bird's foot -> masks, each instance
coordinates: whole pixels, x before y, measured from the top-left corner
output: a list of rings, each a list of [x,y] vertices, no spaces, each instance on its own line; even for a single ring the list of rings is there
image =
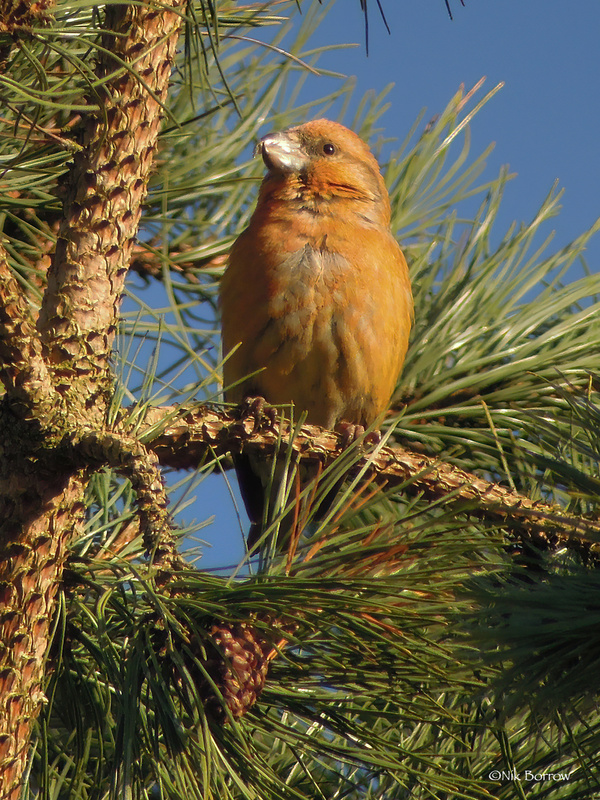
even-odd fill
[[[245,397],[240,405],[242,416],[247,417],[252,416],[254,424],[253,433],[262,430],[274,430],[277,417],[277,411],[275,407],[268,405],[266,399],[260,396]]]
[[[336,431],[340,433],[341,439],[340,445],[342,449],[346,449],[364,435],[363,445],[378,445],[381,441],[381,431],[375,430],[364,436],[365,430],[364,426],[346,422],[340,422],[336,427]]]

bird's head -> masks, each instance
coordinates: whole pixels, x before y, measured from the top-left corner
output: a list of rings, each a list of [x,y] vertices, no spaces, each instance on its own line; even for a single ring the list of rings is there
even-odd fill
[[[264,183],[274,189],[278,186],[292,187],[304,196],[313,196],[324,200],[338,198],[355,199],[380,205],[383,212],[389,214],[389,198],[378,164],[366,143],[356,134],[339,123],[324,119],[319,119],[275,133],[270,133],[261,140],[256,153],[261,155],[268,171]]]

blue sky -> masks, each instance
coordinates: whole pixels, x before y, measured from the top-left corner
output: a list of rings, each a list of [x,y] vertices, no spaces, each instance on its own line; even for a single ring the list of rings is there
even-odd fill
[[[495,174],[507,163],[518,176],[508,185],[499,219],[500,233],[514,220],[531,220],[556,178],[565,190],[561,213],[547,229],[556,231],[552,248],[561,248],[591,225],[600,214],[600,158],[599,154],[600,104],[600,0],[467,0],[464,9],[457,0],[450,0],[455,20],[449,20],[443,0],[381,0],[392,35],[387,34],[374,0],[369,0],[370,45],[368,58],[364,46],[364,20],[357,0],[336,0],[312,44],[359,42],[360,48],[333,51],[319,64],[357,77],[356,100],[369,90],[380,91],[391,82],[395,85],[388,96],[391,106],[381,121],[387,135],[403,139],[424,106],[431,117],[445,107],[462,82],[468,89],[485,75],[487,90],[503,80],[505,87],[480,111],[472,125],[472,153],[479,154],[491,141],[497,144],[488,162],[490,176]],[[202,568],[235,563],[243,553],[239,525],[220,479],[212,478],[198,492],[198,502],[187,516],[203,519],[215,514],[215,523],[203,531],[206,540],[215,546],[206,550]],[[310,76],[304,88],[304,99],[318,98],[328,91],[326,79]],[[600,268],[600,237],[595,237],[586,255],[593,272]]]
[[[443,0],[381,0],[392,35],[388,35],[373,0],[369,0],[370,50],[368,58],[365,53],[363,19],[358,0],[339,0],[333,6],[317,36],[319,43],[357,41],[362,47],[330,55],[326,64],[357,77],[357,96],[372,88],[378,91],[391,82],[395,84],[388,97],[392,107],[382,119],[387,134],[402,139],[419,112],[426,107],[430,116],[443,109],[462,82],[468,89],[485,75],[487,90],[503,80],[505,86],[476,117],[472,125],[474,154],[493,142],[497,145],[489,161],[491,173],[508,163],[517,176],[507,190],[504,212],[506,220],[530,220],[556,178],[565,189],[562,214],[555,221],[557,247],[566,244],[600,216],[600,157],[598,151],[600,116],[600,3],[596,0],[580,0],[571,3],[555,0],[467,0],[464,9],[457,0],[451,0],[454,21],[449,20]],[[307,90],[319,96],[318,78],[308,81]],[[596,265],[600,257],[600,241],[594,247]]]

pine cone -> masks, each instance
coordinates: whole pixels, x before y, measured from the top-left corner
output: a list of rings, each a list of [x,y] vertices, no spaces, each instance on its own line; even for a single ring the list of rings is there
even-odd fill
[[[179,647],[174,643],[180,654],[184,656],[187,679],[180,672],[169,655],[168,639],[161,620],[153,620],[153,641],[154,651],[162,663],[168,677],[176,689],[184,706],[191,712],[193,701],[185,687],[190,677],[194,682],[196,690],[193,694],[200,695],[207,715],[222,723],[228,720],[226,708],[234,719],[240,719],[257,701],[264,687],[270,662],[287,640],[298,628],[297,622],[289,620],[273,622],[269,617],[263,616],[260,621],[255,617],[239,622],[215,622],[202,632],[197,631],[182,639]]]
[[[206,668],[211,677],[219,688],[229,711],[235,719],[239,719],[254,705],[264,688],[269,662],[268,656],[272,648],[263,636],[260,636],[256,628],[247,622],[221,623],[213,625],[209,635],[220,652],[207,660]],[[211,689],[208,693],[206,703],[207,710],[217,719],[224,719],[225,715],[221,700],[215,696]]]

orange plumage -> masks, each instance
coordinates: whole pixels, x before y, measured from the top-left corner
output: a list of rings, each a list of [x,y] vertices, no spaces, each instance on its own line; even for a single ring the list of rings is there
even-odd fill
[[[412,319],[412,296],[406,261],[390,230],[390,200],[376,160],[361,137],[339,124],[322,118],[264,137],[259,146],[267,170],[249,226],[234,243],[221,288],[221,302],[224,355],[233,351],[223,367],[227,401],[239,402],[246,396],[263,396],[270,404],[294,403],[297,411],[307,411],[307,422],[331,428],[342,422],[368,426],[387,408],[405,358]],[[252,519],[258,506],[246,498]]]

